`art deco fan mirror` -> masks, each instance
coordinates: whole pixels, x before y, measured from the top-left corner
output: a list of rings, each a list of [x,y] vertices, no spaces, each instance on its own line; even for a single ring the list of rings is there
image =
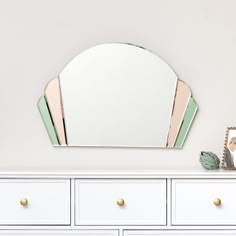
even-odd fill
[[[189,87],[182,81],[178,79],[176,74],[166,62],[158,56],[143,48],[133,45],[121,43],[111,43],[100,45],[87,49],[72,60],[55,79],[51,80],[46,86],[44,94],[37,103],[53,146],[95,146],[128,147],[143,147],[178,148],[182,147],[197,110],[197,105],[193,98]]]

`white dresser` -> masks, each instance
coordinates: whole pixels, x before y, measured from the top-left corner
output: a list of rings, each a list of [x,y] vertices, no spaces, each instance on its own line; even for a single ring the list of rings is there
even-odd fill
[[[69,235],[86,236],[136,236],[181,235],[185,236],[196,235],[216,235],[220,236],[231,235],[236,235],[236,172],[228,171],[192,171],[123,172],[80,172],[76,173],[70,172],[33,173],[5,172],[0,174],[0,235],[16,236],[20,235],[37,236],[65,236]]]

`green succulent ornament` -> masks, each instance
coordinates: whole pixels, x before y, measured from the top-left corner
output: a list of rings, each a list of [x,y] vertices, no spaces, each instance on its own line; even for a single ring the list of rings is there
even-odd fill
[[[200,162],[203,167],[204,168],[208,170],[213,170],[218,169],[220,164],[220,160],[217,156],[217,155],[211,152],[207,152],[204,151],[200,152]]]

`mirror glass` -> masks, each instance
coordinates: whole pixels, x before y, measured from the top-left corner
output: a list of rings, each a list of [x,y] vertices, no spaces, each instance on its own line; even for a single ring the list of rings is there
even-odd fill
[[[189,87],[182,81],[178,79],[174,71],[162,58],[143,48],[133,45],[121,43],[110,43],[100,45],[87,49],[72,60],[62,71],[56,79],[50,81],[46,86],[43,98],[38,104],[45,125],[51,138],[52,126],[57,139],[50,139],[54,145],[65,146],[142,147],[180,148],[183,144],[197,110],[197,105],[192,96]],[[45,118],[45,112],[49,111],[50,123]]]

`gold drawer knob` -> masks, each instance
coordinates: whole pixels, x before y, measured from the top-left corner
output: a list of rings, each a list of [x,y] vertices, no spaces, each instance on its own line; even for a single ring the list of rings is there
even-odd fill
[[[124,206],[125,202],[124,199],[121,198],[117,200],[117,205],[120,206]]]
[[[25,207],[26,206],[28,205],[28,200],[26,198],[22,198],[20,201],[20,204]]]
[[[221,204],[221,200],[218,198],[217,197],[214,201],[215,206],[220,206]]]

